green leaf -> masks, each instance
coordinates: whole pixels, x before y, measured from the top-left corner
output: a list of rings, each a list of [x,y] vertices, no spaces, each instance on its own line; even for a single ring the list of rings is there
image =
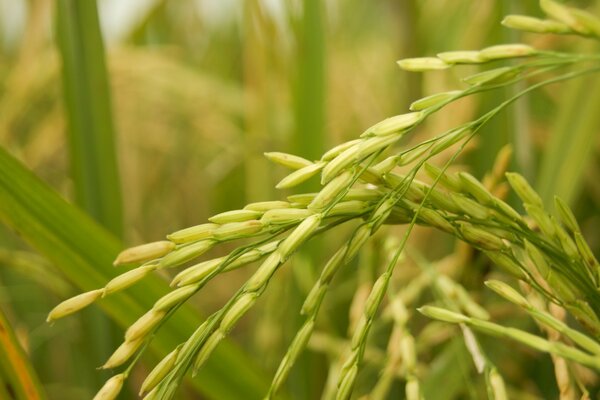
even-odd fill
[[[112,262],[121,247],[119,241],[77,208],[70,205],[3,149],[0,149],[0,219],[20,234],[29,244],[55,264],[71,282],[82,290],[89,290],[101,287],[110,279],[118,274],[118,270],[112,267]],[[259,369],[235,346],[228,341],[219,347],[198,378],[192,381],[207,397],[217,399],[247,399],[260,398],[268,388],[267,380],[259,373]],[[168,290],[166,283],[154,275],[124,293],[108,297],[98,303],[109,316],[123,327],[127,327],[152,306],[153,302]],[[188,337],[201,320],[197,312],[186,306],[181,308],[156,336],[152,347],[158,355],[163,356]],[[98,360],[99,365],[106,360]]]
[[[26,354],[17,340],[13,330],[3,313],[0,309],[0,380],[5,388],[10,388],[11,393],[10,398],[17,400],[41,400],[46,398],[38,379],[34,371]]]
[[[68,122],[68,136],[70,148],[71,167],[75,190],[76,202],[93,217],[113,233],[120,237],[123,229],[120,183],[115,153],[114,126],[112,117],[110,96],[103,45],[95,1],[59,0],[56,4],[57,26],[57,36],[62,62],[62,76],[66,115]]]
[[[111,108],[111,100],[96,1],[59,0],[57,4],[57,36],[62,62],[62,77],[66,119],[68,123],[69,154],[76,201],[85,211],[118,237],[122,237],[123,229],[120,183],[115,149],[114,130]],[[98,312],[84,313],[83,322],[88,331],[92,333],[89,338],[91,346],[85,357],[107,358],[114,348],[117,329],[107,318]],[[104,379],[100,374],[93,374],[98,384]]]

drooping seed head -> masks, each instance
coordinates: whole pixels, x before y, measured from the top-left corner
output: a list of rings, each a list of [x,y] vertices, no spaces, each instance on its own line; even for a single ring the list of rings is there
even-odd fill
[[[146,336],[160,323],[166,314],[166,312],[161,310],[151,309],[143,315],[130,326],[127,330],[125,334],[125,341],[133,341]]]
[[[233,222],[227,223],[222,225],[214,231],[214,239],[221,241],[230,240],[241,238],[256,234],[262,231],[264,227],[263,223],[258,220],[247,220],[249,221],[237,222]],[[262,213],[258,214],[262,216]]]
[[[175,244],[170,241],[158,241],[129,248],[121,252],[114,261],[113,265],[118,266],[120,265],[138,263],[153,260],[161,257],[169,253],[175,248]]]
[[[257,296],[255,293],[246,293],[239,298],[224,315],[222,320],[220,324],[220,329],[224,334],[228,333],[232,329],[235,324],[254,304],[256,302]]]
[[[485,188],[482,183],[469,173],[463,172],[459,172],[459,176],[461,184],[465,191],[471,195],[476,199],[483,204],[492,204],[494,198],[490,192]]]
[[[575,217],[571,209],[563,200],[556,196],[554,198],[555,205],[555,209],[561,221],[567,228],[572,233],[580,231],[579,226]]]
[[[439,190],[435,188],[430,189],[429,192],[428,201],[432,206],[440,211],[448,212],[458,214],[462,212],[462,208],[457,205],[453,198],[443,191]]]
[[[544,13],[550,17],[565,24],[581,33],[587,34],[587,31],[580,31],[575,29],[578,25],[577,20],[573,13],[573,9],[569,7],[552,0],[540,0],[539,4]]]
[[[501,267],[508,273],[514,277],[518,279],[524,279],[525,275],[523,271],[523,267],[519,263],[509,256],[504,254],[500,252],[493,251],[485,252],[492,262]]]
[[[340,172],[357,161],[360,155],[360,150],[362,146],[363,141],[361,140],[360,142],[346,149],[330,161],[328,163],[323,169],[321,177],[321,184],[326,184],[337,176],[338,176]]]
[[[400,342],[400,347],[404,364],[409,371],[416,367],[416,351],[414,338],[410,335],[402,335]]]
[[[530,56],[536,54],[536,50],[532,47],[528,45],[522,44],[503,44],[501,45],[497,45],[484,48],[480,52],[481,57],[487,60],[493,60],[509,58],[523,57]]]
[[[246,283],[245,286],[246,291],[253,292],[259,289],[268,282],[268,281],[277,269],[282,263],[282,258],[279,252],[275,251],[268,256],[263,262],[258,269],[250,278]]]
[[[375,153],[392,145],[400,140],[403,136],[404,132],[400,132],[390,135],[369,137],[361,143],[358,150],[357,159],[364,159],[369,156]]]
[[[171,282],[171,286],[184,286],[192,284],[198,282],[208,275],[218,267],[225,259],[225,257],[221,257],[211,260],[205,261],[185,269],[175,276]]]
[[[168,311],[178,303],[186,300],[195,293],[198,289],[196,285],[189,285],[187,286],[182,286],[178,288],[173,290],[156,301],[152,308],[156,311]]]
[[[377,174],[381,175],[385,175],[398,165],[399,160],[400,162],[401,156],[397,154],[388,157],[376,164],[371,168],[377,172]]]
[[[162,258],[159,264],[159,268],[169,268],[176,267],[202,255],[213,247],[216,242],[210,239],[206,239],[190,244],[178,248]]]
[[[356,379],[358,372],[358,366],[354,365],[343,375],[342,379],[339,384],[338,390],[336,396],[336,400],[346,400],[350,398]]]
[[[460,232],[465,240],[471,244],[486,250],[496,251],[504,249],[506,246],[503,241],[499,237],[479,228],[469,224],[464,223],[460,225]]]
[[[534,266],[543,278],[547,278],[551,272],[550,266],[546,260],[543,254],[535,245],[526,240],[525,239],[524,244],[526,252],[530,260]]]
[[[305,348],[314,327],[314,321],[310,318],[297,333],[293,341],[288,350],[286,356],[282,359],[274,377],[269,392],[270,395],[277,393],[287,378],[292,367],[295,363],[298,356],[304,348]]]
[[[458,194],[450,192],[449,195],[452,200],[459,208],[463,213],[473,218],[481,220],[486,220],[490,215],[492,211],[475,201],[463,195]]]
[[[593,275],[597,275],[600,270],[600,264],[597,260],[585,239],[580,232],[575,232],[574,237],[576,246],[581,256],[588,267],[591,271]]]
[[[525,204],[525,208],[528,214],[535,222],[541,231],[547,236],[551,238],[555,238],[557,231],[557,227],[554,223],[550,215],[541,207],[529,204]]]
[[[430,149],[430,154],[435,155],[447,149],[464,138],[468,136],[471,131],[468,127],[464,127],[455,129],[441,137],[440,137]]]
[[[445,232],[451,233],[455,232],[454,226],[445,218],[438,212],[432,209],[422,207],[419,211],[419,215],[418,217],[420,220],[433,227],[435,227]]]
[[[104,289],[98,289],[86,292],[85,292],[64,301],[53,308],[47,316],[47,322],[51,322],[55,320],[71,314],[80,310],[86,307],[102,296],[104,292]]]
[[[363,224],[357,228],[353,235],[344,258],[344,262],[348,262],[354,258],[354,257],[363,245],[369,238],[371,235],[371,226],[368,224]]]
[[[355,200],[348,201],[343,201],[336,204],[330,210],[327,217],[341,216],[358,215],[364,213],[369,208],[369,204],[363,201]]]
[[[508,400],[509,398],[507,394],[506,388],[502,376],[497,372],[496,368],[491,368],[488,377],[489,385],[491,389],[493,396],[493,400]]]
[[[311,289],[304,302],[301,308],[301,315],[313,315],[316,311],[321,303],[321,302],[329,287],[328,283],[322,282],[320,279]]]
[[[515,210],[509,205],[503,201],[495,197],[494,202],[494,208],[496,209],[505,216],[509,218],[511,221],[518,222],[518,221],[522,222],[522,216]]]
[[[421,392],[419,381],[412,375],[407,378],[407,382],[405,386],[405,390],[406,400],[420,400],[424,398]]]
[[[549,33],[564,34],[572,32],[568,25],[564,24],[564,23],[552,20],[544,20],[533,17],[522,15],[508,15],[503,20],[501,24],[509,28],[530,32],[541,33]]]
[[[516,77],[519,73],[519,69],[512,67],[501,67],[494,69],[485,71],[472,75],[463,78],[463,81],[468,84],[473,86],[480,85],[480,86],[487,85],[498,84],[506,82]]]
[[[454,90],[456,91],[451,91],[438,93],[425,97],[415,101],[410,105],[409,109],[412,111],[420,111],[425,109],[443,104],[456,98],[463,92],[459,90]]]
[[[351,188],[344,197],[344,200],[349,201],[354,200],[367,201],[378,200],[382,196],[384,192],[378,189],[368,188]]]
[[[314,213],[312,210],[305,209],[291,208],[284,209],[277,209],[266,211],[260,221],[266,225],[274,225],[294,223],[301,221],[308,217]]]
[[[348,244],[345,244],[330,258],[323,269],[321,273],[320,281],[324,284],[328,284],[332,279],[335,274],[339,269],[345,262],[345,258],[348,252]]]
[[[460,191],[462,188],[460,180],[457,176],[449,174],[433,164],[425,163],[424,166],[425,171],[429,177],[433,180],[438,182],[442,185],[448,189],[455,191]]]
[[[373,286],[365,303],[364,310],[365,315],[369,318],[373,318],[374,317],[381,302],[386,293],[388,286],[389,278],[389,274],[385,273],[378,278]]]
[[[353,139],[355,140],[348,141],[336,146],[328,151],[322,156],[321,160],[324,161],[329,161],[333,159],[343,152],[357,144],[358,144],[363,140],[359,139]]]
[[[325,164],[321,162],[306,166],[293,172],[282,179],[276,186],[277,189],[282,189],[291,188],[296,186],[304,182],[317,174],[325,165]]]
[[[180,244],[211,238],[213,231],[220,225],[212,223],[206,223],[177,231],[167,236],[168,239],[175,243]]]
[[[398,166],[405,166],[410,164],[417,160],[421,160],[423,157],[429,150],[427,146],[419,146],[402,153],[400,158],[397,163]]]
[[[142,396],[155,388],[158,383],[171,371],[175,363],[180,347],[178,347],[171,352],[160,361],[152,370],[146,377],[143,382],[140,389],[139,395]]]
[[[442,321],[452,323],[465,323],[469,321],[469,318],[461,314],[457,313],[441,308],[433,306],[424,306],[417,309],[420,313],[428,317]]]
[[[210,356],[219,343],[224,339],[224,335],[219,329],[211,334],[199,351],[194,362],[193,370],[192,375],[194,376]]]
[[[328,183],[321,190],[313,200],[307,207],[308,209],[316,211],[317,210],[321,210],[326,207],[343,191],[348,188],[354,178],[354,171],[346,171],[333,179]]]
[[[571,27],[574,30],[582,34],[587,35],[593,36],[600,37],[600,19],[595,15],[585,10],[577,8],[570,8],[571,14],[575,22]]]
[[[244,209],[242,210],[233,210],[221,213],[216,215],[209,218],[209,221],[216,224],[223,224],[235,222],[241,222],[256,219],[262,217],[262,212]]]
[[[120,366],[129,360],[137,351],[144,342],[145,338],[141,338],[131,341],[125,341],[116,349],[103,366],[99,367],[102,369],[111,369]]]
[[[380,225],[384,223],[387,219],[398,201],[398,199],[394,197],[390,197],[380,204],[377,208],[372,214],[371,219],[373,222],[373,231],[376,231]]]
[[[484,282],[487,287],[491,289],[499,295],[513,303],[525,308],[531,307],[526,298],[524,297],[513,288],[501,281],[495,280],[490,280],[485,282]]]
[[[322,214],[314,214],[302,221],[279,246],[278,250],[283,259],[287,259],[295,250],[307,240],[320,225],[322,218]]]
[[[257,211],[263,213],[272,209],[276,209],[287,208],[291,207],[290,203],[285,201],[266,201],[262,202],[248,203],[243,209],[248,210]]]
[[[477,64],[485,62],[485,59],[483,59],[478,51],[451,51],[449,52],[438,53],[437,57],[449,64]]]
[[[376,124],[367,130],[367,135],[385,136],[409,129],[421,122],[424,117],[423,112],[417,111],[390,117]]]
[[[421,57],[419,58],[409,58],[400,60],[397,62],[401,69],[408,71],[419,72],[423,72],[437,70],[443,70],[449,68],[451,65],[436,57]]]
[[[105,289],[103,295],[107,295],[115,292],[123,290],[133,285],[141,280],[150,273],[157,268],[157,264],[151,264],[149,265],[143,265],[139,267],[126,272],[114,278],[107,283],[104,289]]]
[[[513,189],[517,195],[525,204],[531,204],[538,207],[543,208],[544,204],[540,196],[536,192],[529,184],[525,178],[519,174],[515,172],[506,172],[506,179],[508,179],[508,182]]]
[[[275,163],[291,169],[295,170],[306,167],[314,163],[301,157],[295,155],[279,152],[266,152],[264,154],[266,158]]]
[[[302,193],[300,194],[296,194],[288,196],[287,199],[292,203],[291,208],[299,208],[302,206],[306,206],[316,197],[317,193]]]
[[[103,386],[96,394],[92,400],[112,400],[116,399],[122,388],[125,378],[125,374],[119,374],[113,376],[105,382]]]

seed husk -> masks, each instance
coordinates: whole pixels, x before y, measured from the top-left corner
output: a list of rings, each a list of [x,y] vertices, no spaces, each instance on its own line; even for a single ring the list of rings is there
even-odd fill
[[[159,382],[170,372],[175,363],[180,347],[178,347],[171,352],[160,361],[152,370],[146,377],[143,382],[140,389],[139,395],[142,396],[150,391],[154,389]]]
[[[509,28],[538,33],[551,33],[562,34],[571,33],[572,31],[569,26],[561,22],[550,20],[544,20],[533,17],[522,15],[508,15],[503,20],[501,24]]]
[[[86,292],[85,292],[61,302],[51,310],[47,317],[47,322],[50,322],[78,311],[86,307],[102,296],[104,292],[104,289],[98,289]]]
[[[212,248],[217,243],[213,240],[208,239],[195,242],[197,243],[188,244],[171,252],[161,259],[159,264],[159,268],[172,268],[183,264],[195,258],[200,256]]]
[[[452,64],[477,64],[485,62],[485,59],[483,59],[478,51],[451,51],[437,54],[438,57],[447,63]]]
[[[487,60],[493,60],[509,58],[522,57],[530,56],[535,54],[536,50],[531,46],[518,43],[520,44],[505,44],[492,46],[482,49],[480,52],[481,57]]]
[[[131,341],[126,341],[121,344],[113,353],[102,367],[99,368],[103,369],[110,369],[115,368],[123,364],[129,360],[136,352],[144,342],[145,338],[141,338]]]
[[[117,266],[121,265],[137,263],[148,261],[159,258],[169,253],[175,248],[175,244],[170,241],[158,241],[129,248],[121,252],[114,261],[113,265]]]
[[[96,394],[92,400],[112,400],[116,399],[122,388],[125,378],[125,374],[119,374],[113,376],[105,382],[103,386]]]
[[[415,101],[410,105],[409,109],[412,111],[420,111],[446,102],[454,98],[463,92],[459,90],[453,90],[455,91],[450,91],[438,93],[425,97]]]
[[[167,236],[168,239],[175,243],[180,244],[211,238],[214,231],[220,225],[212,223],[206,223],[177,231]]]
[[[443,70],[449,68],[451,65],[445,62],[439,58],[433,57],[422,57],[418,58],[411,58],[400,60],[397,63],[403,70],[417,72],[421,72],[439,70]]]
[[[313,163],[310,161],[298,156],[286,153],[280,152],[267,152],[263,154],[271,161],[278,164],[288,168],[296,170],[312,165]]]
[[[304,182],[314,176],[324,167],[325,163],[315,163],[302,168],[295,171],[288,175],[279,182],[276,186],[277,189],[291,188],[300,184]]]
[[[241,210],[234,210],[221,213],[213,216],[209,218],[209,221],[216,224],[223,224],[235,222],[241,222],[256,219],[262,217],[262,212],[252,210],[245,209]]]

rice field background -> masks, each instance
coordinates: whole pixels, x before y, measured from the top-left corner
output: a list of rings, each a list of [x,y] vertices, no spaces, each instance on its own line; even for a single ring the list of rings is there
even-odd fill
[[[590,12],[569,19],[559,2],[506,0],[269,1],[149,0],[135,2],[58,0],[0,1],[0,399],[91,399],[112,375],[128,372],[118,398],[134,400],[154,366],[214,315],[250,281],[260,262],[218,275],[168,317],[134,365],[99,370],[122,342],[125,330],[172,289],[168,285],[181,269],[157,268],[133,287],[101,298],[81,312],[47,323],[48,313],[61,302],[83,292],[92,293],[132,266],[112,266],[122,249],[165,239],[166,235],[213,219],[214,226],[262,216],[264,210],[233,216],[220,214],[263,201],[286,201],[291,194],[324,192],[318,178],[275,189],[290,172],[281,156],[264,152],[285,152],[305,158],[313,166],[331,148],[354,139],[388,117],[406,113],[415,100],[437,93],[466,88],[463,78],[493,67],[511,68],[522,61],[510,58],[493,65],[466,64],[422,73],[400,69],[396,61],[456,50],[476,50],[503,43],[522,43],[557,55],[552,68],[564,54],[583,54],[589,72],[576,77],[579,64],[545,70],[529,78],[491,82],[498,87],[459,98],[423,121],[393,149],[408,149],[481,116],[514,95],[519,98],[485,123],[455,158],[452,146],[430,161],[464,184],[459,195],[469,196],[465,220],[449,218],[457,233],[443,233],[443,222],[419,219],[419,205],[396,210],[360,249],[325,287],[326,295],[305,342],[299,346],[297,333],[307,326],[301,309],[336,249],[351,245],[352,230],[369,219],[374,206],[330,225],[288,259],[269,284],[194,376],[186,370],[173,398],[162,392],[153,398],[202,399],[339,399],[596,399],[600,392],[600,335],[597,255],[600,249],[599,179],[600,77],[597,72],[600,5],[597,1],[571,1],[567,5]],[[488,200],[495,205],[500,198],[525,217],[521,227],[506,234],[492,225],[487,233],[464,227]],[[530,33],[507,28],[500,23],[508,13],[551,19],[574,35]],[[512,253],[536,265],[535,272],[523,277],[486,252],[503,240],[522,243]],[[239,241],[221,240],[201,261],[227,256],[243,245],[254,246],[250,232]],[[559,265],[579,261],[590,267],[588,280],[566,279]],[[551,210],[564,228],[547,227],[534,208]],[[536,258],[536,246],[548,252],[553,234],[561,250],[555,257]],[[293,358],[295,362],[282,382],[272,383],[281,362]],[[516,288],[532,307],[496,295],[512,293],[502,282]],[[435,187],[433,167],[420,170],[415,177]],[[517,328],[544,340],[515,338],[501,327]],[[305,211],[315,197],[298,196],[289,201]],[[413,168],[394,159],[394,172],[409,176]],[[539,82],[570,72],[574,75],[548,85]],[[355,351],[361,368],[343,367]],[[439,307],[467,315],[470,320],[440,313]],[[367,311],[376,302],[373,320],[364,329]],[[384,187],[365,178],[362,190]],[[380,299],[370,295],[386,279]],[[480,180],[494,199],[479,191]],[[540,87],[520,96],[520,92],[538,83]],[[368,335],[352,338],[362,328]]]

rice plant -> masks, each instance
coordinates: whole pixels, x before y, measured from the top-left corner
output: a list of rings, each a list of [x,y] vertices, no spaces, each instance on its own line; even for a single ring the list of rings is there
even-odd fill
[[[597,126],[599,25],[594,1],[579,1],[576,8],[557,1],[523,2],[485,1],[321,2],[314,0],[281,4],[250,0],[235,8],[206,1],[152,2],[115,41],[105,10],[114,6],[88,1],[28,2],[22,36],[6,34],[19,25],[18,2],[0,3],[0,221],[0,285],[0,398],[28,399],[135,398],[214,398],[500,399],[595,398],[599,395],[598,244]],[[126,245],[154,241],[121,251]]]
[[[498,346],[512,346],[511,341],[551,355],[560,394],[575,393],[589,399],[586,382],[594,386],[595,379],[587,378],[600,370],[600,266],[567,203],[557,197],[551,211],[522,175],[507,171],[511,149],[501,151],[490,174],[483,181],[466,172],[449,173],[449,168],[476,136],[484,140],[487,123],[530,92],[600,71],[599,54],[542,50],[524,43],[499,44],[478,50],[445,51],[434,56],[399,60],[400,69],[417,73],[458,69],[462,65],[481,67],[480,72],[463,77],[465,88],[430,95],[412,102],[409,112],[386,119],[370,127],[354,139],[334,147],[315,160],[280,152],[265,153],[268,160],[292,171],[276,185],[277,189],[293,189],[310,180],[319,179],[319,191],[248,204],[243,208],[211,216],[206,223],[172,232],[163,240],[126,249],[115,259],[114,266],[128,269],[102,286],[71,298],[57,305],[47,316],[51,322],[120,293],[153,274],[178,269],[171,280],[172,291],[154,301],[154,305],[126,330],[123,341],[101,368],[119,371],[97,393],[96,399],[114,399],[149,345],[168,327],[168,321],[193,295],[202,296],[202,290],[211,280],[224,279],[226,272],[258,264],[251,275],[220,308],[208,316],[185,341],[173,348],[144,378],[138,393],[146,399],[173,399],[187,374],[195,375],[245,314],[261,299],[282,267],[309,241],[318,241],[323,235],[350,232],[321,264],[318,276],[300,308],[303,322],[280,360],[264,399],[277,398],[302,352],[328,338],[320,333],[319,320],[326,297],[341,281],[334,279],[370,246],[379,246],[381,266],[373,267],[376,274],[356,295],[352,303],[349,334],[331,361],[323,398],[348,399],[354,396],[377,399],[389,396],[395,378],[403,382],[405,398],[413,400],[427,397],[422,388],[426,375],[419,359],[430,352],[435,340],[427,346],[427,334],[457,324],[476,370],[480,373],[490,399],[512,398],[524,388],[506,387],[502,371],[487,354],[482,341],[487,336],[503,338]],[[423,255],[406,244],[417,225],[445,232],[486,256],[501,273],[484,285],[532,318],[540,329],[533,332],[495,322],[485,306],[449,275],[443,273]],[[539,1],[547,20],[521,15],[508,15],[502,22],[505,27],[530,32],[600,39],[600,19],[588,12],[550,0]],[[451,127],[415,145],[405,146],[403,141],[431,117],[464,98],[515,86],[515,93],[473,120]],[[373,353],[379,350],[387,355],[375,364],[376,378],[370,386],[358,385],[362,371],[374,368]],[[518,212],[503,199],[504,179],[522,203],[525,213]],[[416,265],[420,271],[401,287],[393,278],[406,265]],[[371,332],[390,325],[387,345],[370,341]],[[201,259],[206,252],[225,246],[234,250],[219,258]],[[424,291],[431,291],[430,304],[417,303]],[[433,321],[420,323],[414,309]],[[432,159],[445,154],[445,162],[436,166]],[[400,237],[390,226],[405,226]],[[456,268],[469,257],[452,261]]]

